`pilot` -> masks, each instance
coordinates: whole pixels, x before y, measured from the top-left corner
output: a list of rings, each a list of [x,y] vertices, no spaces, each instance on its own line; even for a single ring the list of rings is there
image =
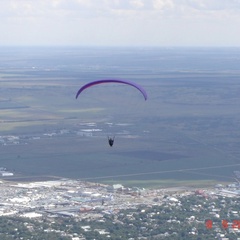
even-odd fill
[[[114,143],[114,138],[108,137],[108,141],[110,146],[112,147]]]

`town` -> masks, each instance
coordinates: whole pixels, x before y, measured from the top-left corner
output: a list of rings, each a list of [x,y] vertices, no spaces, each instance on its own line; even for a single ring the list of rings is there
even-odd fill
[[[152,189],[147,189],[135,187],[125,187],[120,184],[109,185],[70,179],[61,179],[49,181],[21,182],[6,181],[3,177],[0,186],[0,210],[1,222],[6,221],[14,226],[13,230],[5,229],[9,232],[1,232],[0,237],[5,236],[11,237],[11,234],[20,237],[16,239],[27,239],[20,234],[29,234],[33,237],[37,232],[36,228],[41,224],[41,228],[44,234],[55,234],[56,239],[78,240],[91,239],[126,239],[130,240],[137,239],[198,239],[197,236],[206,239],[240,239],[240,207],[239,203],[240,197],[240,186],[238,182],[226,185],[218,184],[212,188],[198,189],[187,187],[179,187]],[[19,225],[22,222],[25,230],[21,233]],[[17,220],[18,227],[14,224]]]

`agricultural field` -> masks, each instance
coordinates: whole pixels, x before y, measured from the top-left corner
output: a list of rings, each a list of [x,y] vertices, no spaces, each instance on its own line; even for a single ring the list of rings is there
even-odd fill
[[[232,182],[234,178],[234,171],[239,170],[240,162],[239,140],[240,136],[240,94],[239,71],[236,64],[228,60],[237,53],[230,50],[226,53],[215,49],[200,55],[198,51],[190,50],[187,54],[180,49],[166,50],[162,49],[143,51],[135,49],[76,49],[66,48],[54,49],[40,48],[36,49],[19,49],[7,52],[2,50],[1,61],[5,63],[0,68],[0,167],[5,167],[15,172],[15,177],[35,177],[44,176],[72,178],[109,183],[121,182],[127,185],[156,186],[202,185],[211,184],[221,181]],[[126,85],[108,84],[87,89],[76,100],[75,95],[80,87],[87,82],[105,78],[127,79],[141,84],[148,93],[147,102],[137,90]],[[115,143],[112,148],[108,146],[107,136],[115,136]]]

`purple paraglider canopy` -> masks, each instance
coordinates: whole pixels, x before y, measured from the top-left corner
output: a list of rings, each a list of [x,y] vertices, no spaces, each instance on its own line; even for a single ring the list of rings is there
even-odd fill
[[[105,79],[103,80],[97,80],[89,83],[80,88],[76,95],[76,99],[77,99],[81,92],[87,88],[88,88],[95,85],[105,83],[121,83],[129,85],[134,87],[140,91],[144,97],[145,100],[147,100],[147,94],[145,90],[140,85],[133,82],[123,80],[109,79]]]

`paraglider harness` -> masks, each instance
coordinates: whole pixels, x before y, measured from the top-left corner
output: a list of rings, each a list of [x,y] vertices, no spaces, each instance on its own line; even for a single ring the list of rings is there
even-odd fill
[[[108,141],[110,146],[112,147],[114,143],[114,140],[115,136],[112,138],[108,136]]]

